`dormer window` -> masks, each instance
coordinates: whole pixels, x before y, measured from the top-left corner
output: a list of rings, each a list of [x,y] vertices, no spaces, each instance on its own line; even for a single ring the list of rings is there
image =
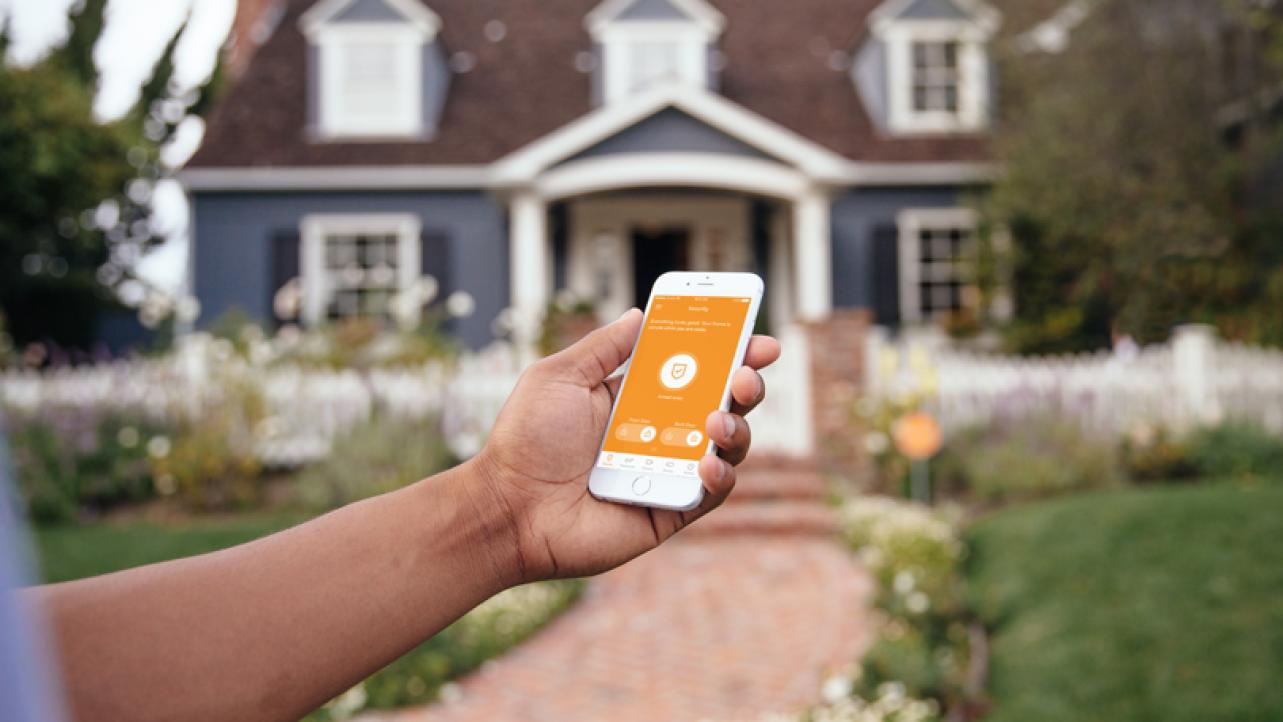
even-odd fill
[[[912,47],[913,66],[912,71],[912,101],[914,113],[942,113],[957,114],[959,109],[959,86],[958,53],[959,43],[955,41],[937,42],[913,42]]]
[[[608,0],[587,16],[586,24],[599,50],[601,60],[598,79],[600,100],[609,103],[661,85],[677,83],[706,88],[710,80],[709,56],[713,51],[724,23],[722,15],[702,0]]]
[[[988,128],[991,107],[989,64],[986,46],[1000,22],[996,12],[975,0],[888,0],[871,15],[872,41],[880,46],[880,52],[862,51],[854,73],[866,102],[876,98],[883,104],[880,124],[891,134],[980,132]],[[885,78],[871,78],[869,70],[880,64]],[[885,83],[881,92],[868,87],[880,81]]]
[[[430,89],[425,61],[430,57],[426,50],[433,42],[440,25],[438,17],[416,0],[323,0],[302,16],[300,24],[311,45],[312,127],[321,139],[423,137],[431,132],[431,119],[426,117],[425,109],[431,106],[424,94]]]

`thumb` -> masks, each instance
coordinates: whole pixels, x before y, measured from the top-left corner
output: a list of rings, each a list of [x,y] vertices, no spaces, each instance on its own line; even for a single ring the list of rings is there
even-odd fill
[[[578,372],[586,386],[594,386],[601,383],[627,360],[632,351],[640,332],[643,315],[639,309],[632,308],[615,321],[592,332],[579,341],[551,358],[558,367]]]

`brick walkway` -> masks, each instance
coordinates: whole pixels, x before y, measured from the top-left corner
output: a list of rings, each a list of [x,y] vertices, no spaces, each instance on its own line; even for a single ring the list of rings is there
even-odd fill
[[[530,641],[460,682],[461,699],[381,717],[398,722],[510,721],[515,722],[753,720],[768,711],[795,711],[816,702],[824,672],[852,662],[862,650],[867,638],[865,608],[872,583],[847,552],[831,540],[832,516],[822,505],[823,486],[815,474],[760,466],[742,476],[733,501],[656,551],[592,581],[580,602]]]

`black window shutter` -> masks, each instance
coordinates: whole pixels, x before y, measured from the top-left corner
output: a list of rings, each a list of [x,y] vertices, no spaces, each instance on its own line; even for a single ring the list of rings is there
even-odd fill
[[[897,225],[892,224],[881,224],[873,228],[873,307],[876,323],[889,326],[898,326],[900,322],[899,291],[899,262],[898,255],[899,237]]]
[[[278,325],[284,321],[298,319],[281,319],[276,316],[274,305],[276,295],[280,288],[300,274],[300,232],[296,229],[284,229],[274,233],[271,240],[271,271],[267,307],[272,325]]]
[[[446,232],[438,230],[426,230],[421,233],[421,275],[434,277],[438,284],[438,293],[432,304],[443,302],[448,295],[454,290],[451,275],[450,250],[450,238]]]

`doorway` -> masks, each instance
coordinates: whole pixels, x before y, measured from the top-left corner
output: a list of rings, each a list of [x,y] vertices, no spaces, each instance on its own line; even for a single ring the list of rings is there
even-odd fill
[[[690,267],[690,228],[685,226],[643,227],[635,225],[631,234],[632,246],[634,303],[639,308],[645,308],[651,288],[659,276],[666,272],[686,270]]]

